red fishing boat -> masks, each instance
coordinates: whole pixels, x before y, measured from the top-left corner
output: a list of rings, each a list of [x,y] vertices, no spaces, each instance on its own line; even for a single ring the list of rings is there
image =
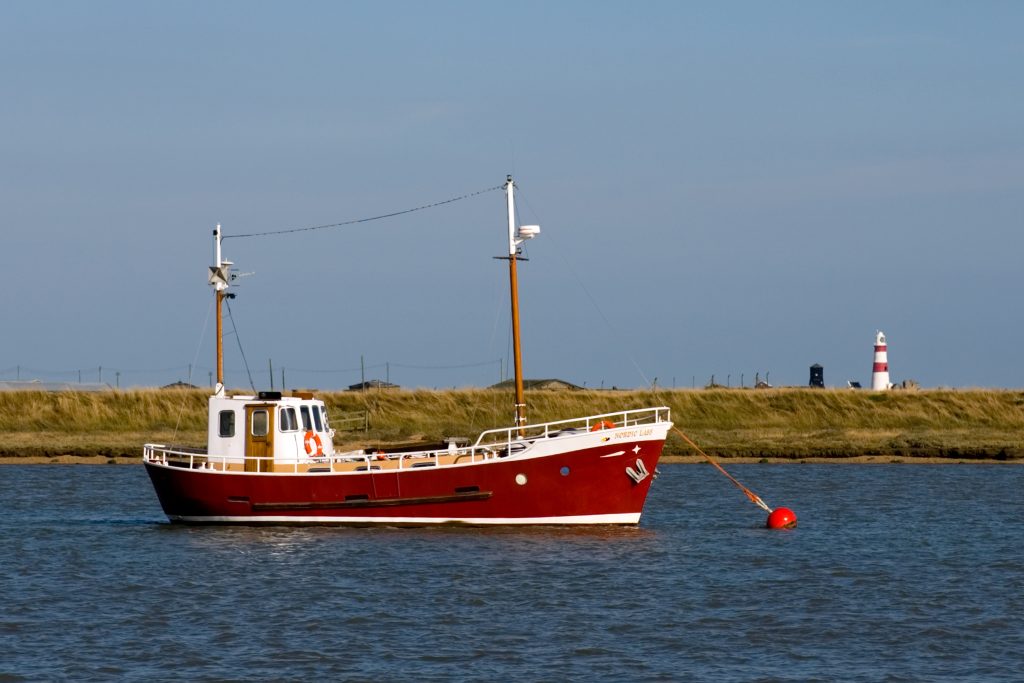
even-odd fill
[[[337,451],[325,403],[307,392],[258,392],[251,395],[228,395],[224,388],[221,307],[231,280],[231,262],[222,259],[220,226],[214,232],[215,265],[209,271],[216,298],[217,334],[217,384],[210,398],[207,446],[204,450],[146,443],[142,459],[164,511],[172,522],[258,524],[379,524],[392,525],[465,524],[483,525],[572,524],[638,524],[671,422],[668,407],[641,408],[534,424],[527,421],[520,348],[516,266],[522,242],[539,234],[539,226],[515,226],[514,185],[510,176],[505,184],[508,218],[508,257],[510,272],[515,381],[515,425],[483,431],[472,444],[415,452]]]

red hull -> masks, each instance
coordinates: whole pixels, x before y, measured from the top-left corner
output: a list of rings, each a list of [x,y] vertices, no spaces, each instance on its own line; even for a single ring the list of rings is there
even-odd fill
[[[146,461],[145,465],[165,513],[172,521],[200,523],[438,524],[443,523],[497,524],[637,524],[664,444],[664,436],[655,440],[638,440],[623,451],[624,442],[533,457],[511,457],[462,465],[351,473],[317,473],[301,474],[225,472],[177,467]],[[627,468],[645,475],[637,482],[627,472]]]

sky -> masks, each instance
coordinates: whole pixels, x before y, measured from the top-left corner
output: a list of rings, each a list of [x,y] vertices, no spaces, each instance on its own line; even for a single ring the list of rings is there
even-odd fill
[[[0,317],[0,377],[142,386],[188,380],[206,386],[214,363],[212,292],[206,281],[216,223],[228,236],[337,223],[401,211],[500,186],[508,173],[515,177],[521,222],[542,226],[519,267],[525,375],[529,378],[557,377],[586,387],[701,386],[709,381],[750,386],[756,374],[776,385],[807,385],[810,364],[821,363],[827,386],[870,381],[875,331],[887,333],[892,381],[914,380],[926,387],[1024,387],[1021,263],[1024,239],[1024,3],[1014,2],[388,2],[8,2],[0,3]],[[407,387],[487,386],[509,375],[510,331],[506,261],[504,194],[497,189],[428,210],[332,229],[224,241],[225,257],[250,276],[238,280],[225,339],[227,385],[263,389],[281,385],[329,390],[376,377]]]

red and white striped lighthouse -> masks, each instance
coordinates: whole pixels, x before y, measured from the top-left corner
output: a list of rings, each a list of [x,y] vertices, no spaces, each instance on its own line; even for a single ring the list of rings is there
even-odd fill
[[[883,332],[879,330],[876,333],[876,338],[874,348],[874,359],[872,377],[872,390],[887,390],[891,388],[890,378],[887,357],[887,347],[886,338]]]

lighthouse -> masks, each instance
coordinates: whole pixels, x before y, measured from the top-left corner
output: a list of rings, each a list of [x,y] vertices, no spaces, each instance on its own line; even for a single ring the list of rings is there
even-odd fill
[[[872,377],[872,390],[887,390],[891,388],[887,357],[887,347],[886,338],[883,332],[879,330],[876,334],[874,349],[874,359]]]

